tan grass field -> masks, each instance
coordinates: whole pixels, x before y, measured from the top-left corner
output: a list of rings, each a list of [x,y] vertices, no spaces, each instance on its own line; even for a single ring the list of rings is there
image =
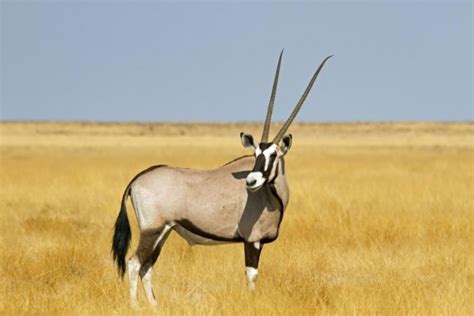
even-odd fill
[[[474,173],[474,123],[443,124],[419,123],[353,124],[296,124],[290,129],[294,137],[293,147],[287,156],[290,203],[283,220],[279,239],[263,249],[256,292],[247,292],[244,270],[243,246],[239,244],[210,247],[200,246],[190,247],[175,234],[171,235],[154,270],[154,286],[161,314],[233,315],[290,314],[473,315]],[[128,281],[120,282],[110,254],[112,230],[124,188],[135,174],[151,165],[160,163],[193,168],[213,168],[247,152],[240,145],[239,132],[243,130],[260,135],[260,124],[95,124],[73,123],[4,123],[0,124],[0,207],[1,221],[0,314],[133,314],[128,301]],[[137,235],[133,211],[129,206],[129,215],[132,220],[134,248]],[[149,312],[142,291],[138,295],[142,309],[139,313]]]

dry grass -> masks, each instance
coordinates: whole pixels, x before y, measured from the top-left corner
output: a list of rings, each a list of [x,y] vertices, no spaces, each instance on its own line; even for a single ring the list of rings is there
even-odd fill
[[[287,159],[291,198],[278,241],[264,248],[256,293],[250,294],[246,290],[242,245],[190,248],[174,234],[170,237],[155,268],[154,285],[161,311],[166,314],[429,314],[472,315],[474,182],[474,124],[397,123],[393,124],[306,124],[293,126],[294,146]],[[238,134],[242,129],[259,134],[259,125],[250,124],[192,125],[166,124],[160,125],[118,124],[0,123],[1,182],[0,201],[1,227],[0,314],[63,314],[133,314],[128,305],[128,281],[120,282],[110,256],[110,241],[122,191],[133,175],[152,164],[160,163],[199,168],[215,167],[245,152],[240,146]],[[148,311],[141,291],[140,300],[144,312]]]

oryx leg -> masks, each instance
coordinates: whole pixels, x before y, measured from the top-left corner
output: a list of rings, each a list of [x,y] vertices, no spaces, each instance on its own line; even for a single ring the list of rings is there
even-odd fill
[[[136,308],[138,307],[137,298],[137,292],[138,276],[141,264],[136,254],[134,254],[128,261],[128,272],[130,287],[130,300],[132,308]]]
[[[130,298],[132,307],[137,307],[138,305],[137,301],[138,283],[138,279],[139,275],[143,277],[150,270],[152,265],[148,264],[148,261],[154,257],[155,249],[162,245],[161,240],[165,238],[159,238],[165,236],[169,233],[169,228],[165,228],[168,226],[163,226],[163,228],[145,230],[140,232],[140,238],[136,253],[128,260],[128,269],[130,285]],[[151,273],[145,278],[146,280],[144,286],[146,282],[145,290],[148,300],[150,293],[155,305],[156,305],[151,288]],[[141,272],[145,269],[144,273]]]
[[[255,290],[255,282],[257,278],[258,272],[258,265],[261,251],[263,245],[259,242],[254,242],[250,243],[246,241],[244,244],[245,252],[246,278],[247,276],[248,286],[250,290]]]
[[[140,270],[140,277],[141,277],[145,293],[148,301],[152,306],[156,306],[157,304],[156,298],[155,298],[152,286],[152,270],[153,266],[156,262],[160,254],[162,248],[171,230],[172,226],[170,225],[165,225],[165,226],[155,241],[152,253],[142,266]]]

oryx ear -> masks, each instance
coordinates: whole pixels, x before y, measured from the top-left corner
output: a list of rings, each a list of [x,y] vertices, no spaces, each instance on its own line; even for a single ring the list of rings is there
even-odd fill
[[[281,143],[280,148],[284,155],[288,152],[291,147],[292,143],[292,135],[290,134],[286,134],[282,139]]]
[[[251,147],[255,149],[257,146],[255,141],[254,140],[253,136],[250,134],[245,133],[241,132],[240,134],[241,140],[243,147],[247,148]]]

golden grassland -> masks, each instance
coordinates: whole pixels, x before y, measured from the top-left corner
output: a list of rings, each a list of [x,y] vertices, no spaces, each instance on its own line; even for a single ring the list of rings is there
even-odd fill
[[[470,123],[389,123],[371,124],[355,123],[351,124],[296,124],[291,128],[294,138],[293,147],[287,157],[288,178],[291,192],[290,203],[283,220],[279,239],[263,249],[256,292],[248,293],[246,286],[242,245],[202,246],[190,247],[175,234],[171,235],[154,270],[154,289],[160,305],[158,311],[165,314],[365,314],[434,314],[473,315],[474,173],[474,125]],[[260,124],[133,124],[29,123],[2,122],[0,126],[1,187],[0,196],[1,231],[0,314],[133,314],[128,301],[128,281],[120,282],[110,254],[112,230],[123,190],[133,176],[150,165],[162,163],[193,168],[214,168],[246,152],[240,145],[239,132],[245,130],[260,136]],[[136,220],[129,204],[134,247],[137,241]],[[142,308],[139,313],[149,312],[142,290],[139,297]]]

